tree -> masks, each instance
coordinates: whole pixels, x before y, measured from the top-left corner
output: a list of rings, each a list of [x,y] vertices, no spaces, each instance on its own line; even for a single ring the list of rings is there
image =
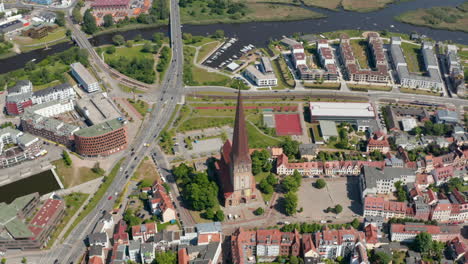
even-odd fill
[[[112,15],[110,14],[106,14],[103,18],[103,23],[104,21],[103,26],[107,28],[112,26],[114,25],[114,21]]]
[[[276,178],[275,174],[271,173],[266,177],[266,181],[269,182],[267,183],[273,186],[277,184],[278,183],[278,179]]]
[[[371,255],[369,261],[373,264],[388,264],[390,263],[392,259],[390,255],[386,254],[386,253],[381,251],[377,251],[377,252],[374,250]]]
[[[153,50],[153,48],[151,44],[149,43],[145,43],[143,46],[142,50],[140,51],[147,53],[151,53]]]
[[[64,26],[65,24],[65,15],[63,11],[60,11],[56,12],[57,16],[56,15],[55,23],[59,26]]]
[[[153,42],[158,43],[156,44],[161,44],[163,40],[164,36],[164,34],[160,32],[156,32],[158,33],[154,33],[153,36]]]
[[[83,23],[82,28],[85,33],[89,34],[93,34],[97,32],[98,30],[95,17],[92,14],[90,9],[87,9],[84,14],[83,19]]]
[[[35,70],[37,65],[34,63],[36,62],[30,61],[28,62],[27,62],[24,68],[25,71],[31,71]]]
[[[295,192],[298,190],[299,186],[297,183],[297,182],[293,176],[291,175],[287,176],[286,176],[281,183],[282,188],[286,191],[284,192]]]
[[[220,209],[218,210],[217,211],[214,217],[214,220],[217,221],[221,222],[224,221],[225,216],[223,211]]]
[[[96,162],[93,167],[92,170],[95,173],[99,175],[103,175],[105,174],[105,170],[100,167],[100,163],[98,162]]]
[[[175,252],[170,250],[168,250],[168,251],[156,253],[155,260],[155,264],[176,264],[177,262],[177,256]]]
[[[119,35],[114,35],[112,38],[113,43],[117,46],[121,46],[121,45],[125,44],[125,39],[122,35],[118,34]]]
[[[281,146],[283,148],[283,152],[290,158],[295,158],[299,151],[299,142],[298,142],[287,137],[282,143]]]
[[[73,8],[72,12],[72,16],[74,20],[78,23],[81,23],[83,20],[83,18],[80,11],[81,8],[77,5]]]
[[[334,213],[336,214],[340,214],[341,213],[343,209],[341,205],[339,204],[335,206],[334,209]]]
[[[68,37],[72,36],[72,31],[69,29],[67,29],[66,32],[66,36]]]
[[[257,208],[254,212],[255,215],[260,216],[258,215],[263,215],[264,213],[264,209],[262,207],[258,207],[260,208]]]
[[[403,184],[401,181],[399,181],[394,184],[396,191],[397,200],[400,202],[406,201],[407,199],[407,193]]]
[[[289,259],[289,264],[299,264],[300,262],[297,256],[293,255],[291,255]]]
[[[125,46],[128,48],[131,48],[133,45],[131,41],[129,40],[125,42]]]
[[[62,157],[64,161],[67,166],[71,166],[72,165],[72,161],[67,151],[65,150],[63,150],[62,155]]]
[[[259,188],[262,193],[269,194],[273,193],[274,189],[272,185],[269,184],[266,178],[265,178],[261,180],[259,184]]]
[[[214,34],[213,35],[214,38],[224,38],[224,34],[225,35],[223,30],[216,30]]]
[[[358,229],[360,225],[360,221],[356,218],[354,218],[352,222],[350,224],[354,229]]]
[[[23,257],[21,261],[21,263],[26,264],[27,262],[27,261],[26,257]]]
[[[215,215],[215,214],[212,208],[208,208],[205,212],[204,218],[205,217],[207,219],[213,219]]]
[[[321,179],[318,179],[315,183],[315,187],[318,189],[324,189],[322,188],[326,187],[326,183],[325,180]]]
[[[293,192],[288,192],[284,197],[284,207],[286,214],[286,215],[290,216],[295,214],[297,209],[298,203],[298,199],[297,195]]]
[[[415,250],[421,253],[428,253],[432,246],[432,237],[429,233],[425,232],[420,232],[416,237],[413,243],[413,246]]]
[[[111,54],[115,53],[116,49],[115,46],[110,46],[106,48],[106,52],[107,54]]]
[[[6,264],[6,260],[7,262],[6,258],[2,258],[1,260],[1,264]]]

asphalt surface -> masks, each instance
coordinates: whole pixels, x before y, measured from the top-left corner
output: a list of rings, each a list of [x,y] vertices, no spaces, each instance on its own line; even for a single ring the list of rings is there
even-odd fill
[[[94,210],[85,217],[75,228],[63,243],[53,249],[42,255],[38,263],[43,264],[49,264],[58,259],[60,263],[76,263],[85,252],[86,246],[84,242],[86,238],[101,217],[103,212],[112,210],[116,197],[115,193],[120,193],[123,188],[144,157],[150,153],[154,146],[155,140],[166,124],[170,119],[171,115],[174,110],[176,105],[183,100],[182,65],[183,59],[181,29],[178,2],[177,0],[171,0],[170,33],[173,58],[169,68],[160,88],[155,94],[159,102],[158,107],[155,107],[132,144],[127,151],[129,154],[123,161],[120,170],[109,188]],[[71,20],[67,15],[67,22],[72,25],[71,30],[78,45],[89,50],[91,57],[101,71],[106,71],[105,66],[97,56],[87,38]],[[31,256],[37,256],[37,252],[33,252]],[[145,143],[150,143],[149,147],[144,146]],[[25,252],[24,256],[27,258],[29,253]],[[72,11],[70,6],[69,13]]]

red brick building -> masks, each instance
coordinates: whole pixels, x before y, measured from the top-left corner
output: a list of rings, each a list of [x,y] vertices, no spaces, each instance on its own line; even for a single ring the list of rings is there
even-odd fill
[[[128,147],[128,141],[127,128],[123,121],[117,119],[109,121],[79,130],[74,135],[76,152],[81,155],[86,156],[107,156],[122,151]]]
[[[95,0],[92,4],[93,11],[97,12],[108,11],[126,11],[129,7],[130,0]]]

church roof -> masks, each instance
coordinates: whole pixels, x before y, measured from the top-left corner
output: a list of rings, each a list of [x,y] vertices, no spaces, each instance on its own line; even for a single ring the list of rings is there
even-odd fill
[[[245,116],[243,107],[242,98],[240,90],[239,89],[238,97],[236,113],[234,128],[233,139],[232,145],[231,160],[234,164],[233,165],[244,163],[250,163],[251,161],[249,153],[248,138],[245,120]]]

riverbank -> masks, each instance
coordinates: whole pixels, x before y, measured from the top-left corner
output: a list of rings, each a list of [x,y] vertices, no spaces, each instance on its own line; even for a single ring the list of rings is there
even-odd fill
[[[412,11],[407,12],[395,17],[395,19],[401,22],[413,25],[429,27],[435,29],[441,29],[453,31],[459,31],[468,32],[468,1],[456,7],[435,7],[424,9],[419,9]]]
[[[187,7],[181,7],[181,19],[183,24],[203,25],[212,24],[244,23],[251,22],[263,22],[286,21],[293,21],[309,19],[315,19],[327,17],[324,15],[300,6],[280,3],[255,3],[249,2],[245,3],[245,11],[231,15],[223,13],[220,14],[208,11],[210,10],[206,2],[198,1],[194,1],[193,3],[185,5]]]
[[[165,26],[168,26],[168,21],[161,21],[161,22],[149,24],[139,24],[141,23],[135,24],[130,24],[119,27],[115,27],[106,29],[104,29],[92,35],[95,37],[102,35],[115,33],[128,31],[133,30],[145,29],[158,28]]]
[[[363,13],[370,12],[386,8],[388,5],[400,2],[407,1],[412,1],[410,0],[385,0],[379,1],[357,0],[330,0],[326,1],[320,0],[302,0],[302,3],[307,6],[316,7],[337,11],[341,9],[348,11],[358,12]]]

